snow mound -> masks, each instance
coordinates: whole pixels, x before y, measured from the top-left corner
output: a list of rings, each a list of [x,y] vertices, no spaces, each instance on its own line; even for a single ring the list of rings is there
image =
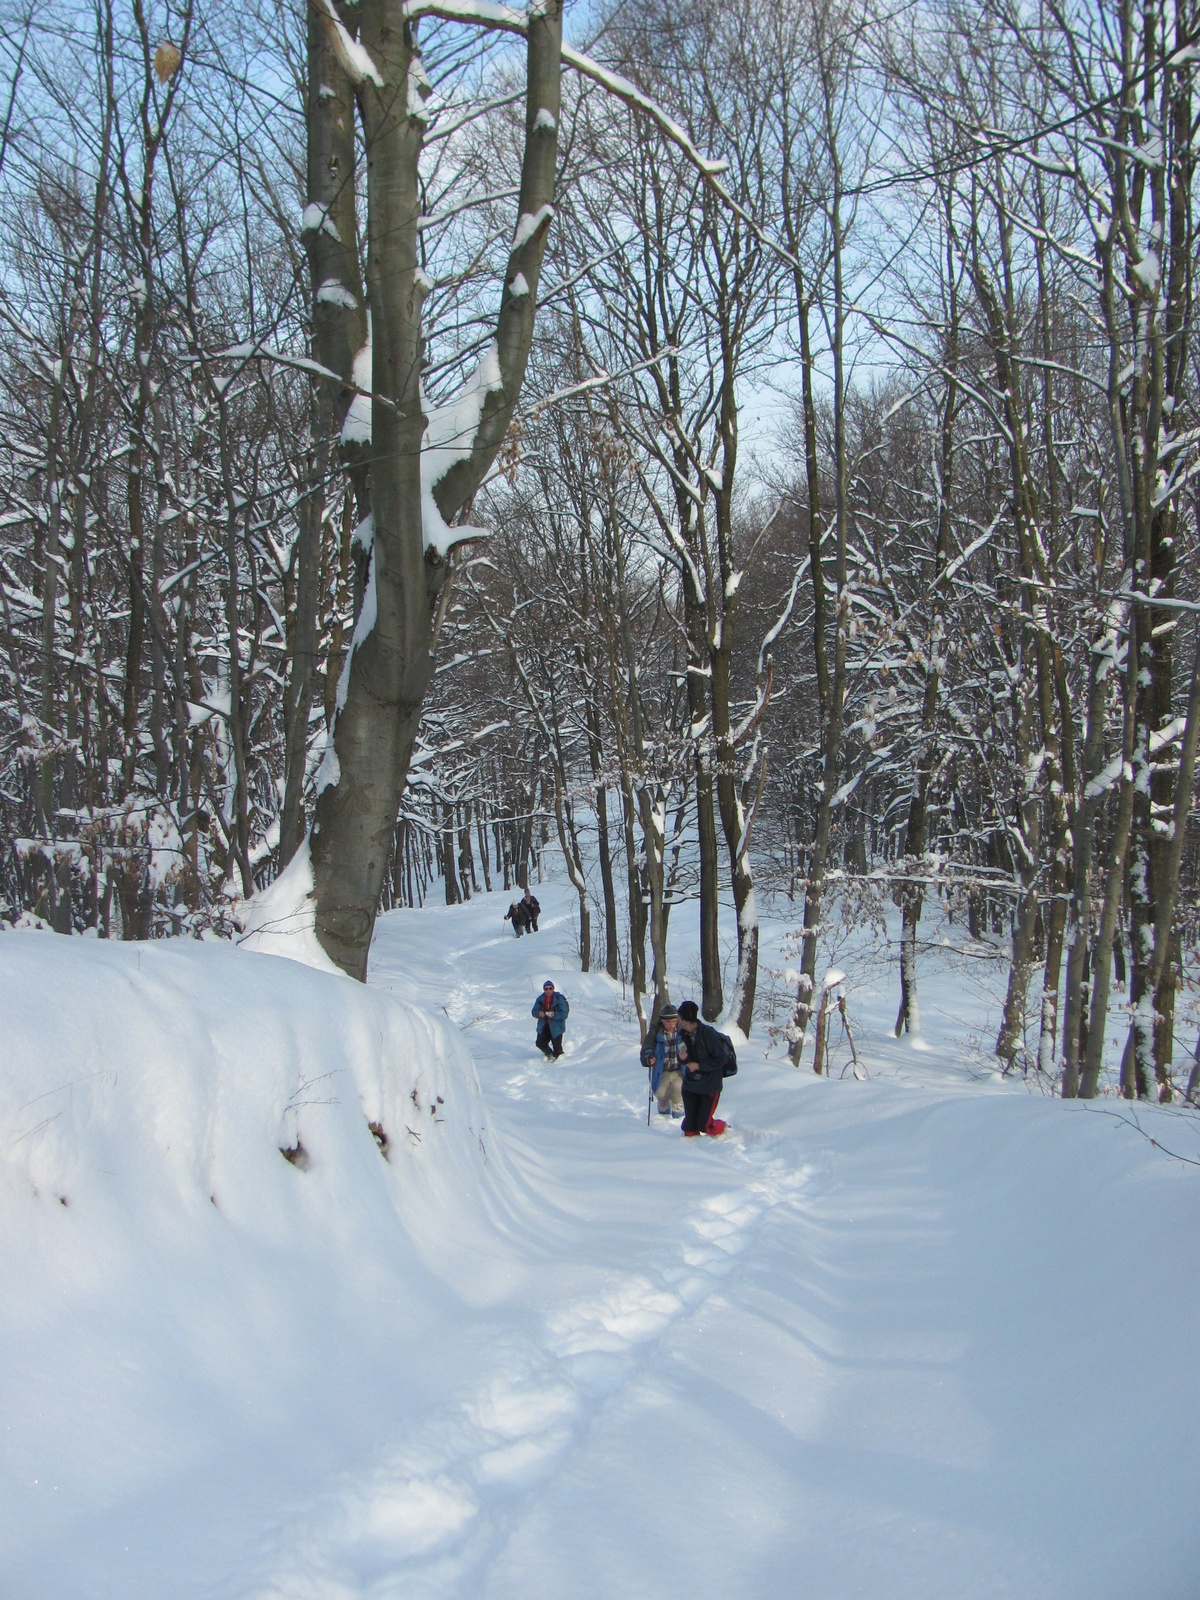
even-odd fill
[[[409,1220],[415,1203],[430,1215],[479,1182],[485,1114],[474,1068],[456,1030],[446,1022],[337,975],[218,944],[178,940],[139,945],[66,939],[36,933],[7,935],[0,944],[0,1003],[7,1022],[6,1068],[0,1094],[4,1149],[0,1180],[17,1212],[54,1200],[82,1208],[124,1209],[130,1229],[210,1209],[240,1227],[276,1240],[329,1223],[328,1206],[368,1192]],[[281,1149],[302,1151],[291,1163],[279,1159]]]
[[[481,1223],[492,1178],[487,1120],[472,1060],[451,1024],[340,976],[213,942],[110,943],[15,931],[0,936],[0,1011],[6,1022],[0,1087],[0,1201],[5,1219],[1,1249],[0,1363],[8,1375],[0,1563],[5,1593],[85,1593],[33,1571],[48,1558],[56,1516],[103,1518],[114,1505],[149,1506],[162,1484],[198,1473],[211,1516],[253,1520],[255,1451],[315,1408],[369,1419],[455,1291],[488,1247]],[[29,1574],[16,1553],[31,1522],[42,1529]],[[88,1558],[105,1566],[103,1535]]]

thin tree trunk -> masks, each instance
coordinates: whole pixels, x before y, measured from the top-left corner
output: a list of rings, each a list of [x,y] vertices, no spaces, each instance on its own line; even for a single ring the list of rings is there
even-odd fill
[[[1102,762],[1109,679],[1115,666],[1120,622],[1120,602],[1113,602],[1090,652],[1086,724],[1081,777],[1082,790],[1072,818],[1074,842],[1074,878],[1069,910],[1066,982],[1062,1032],[1063,1046],[1062,1098],[1074,1098],[1080,1091],[1080,1066],[1084,1048],[1081,1032],[1084,1025],[1084,976],[1092,933],[1092,865],[1096,822],[1103,794],[1095,788]]]
[[[569,878],[578,898],[580,934],[579,944],[582,973],[590,971],[591,941],[591,923],[585,870],[573,819],[563,795],[560,773],[556,772],[554,807],[558,836]]]
[[[696,590],[690,567],[685,567],[683,577],[685,624],[688,642],[687,689],[696,785],[696,811],[699,872],[700,961],[701,971],[701,1016],[711,1023],[721,1015],[724,1005],[719,936],[718,860],[713,771],[713,745],[707,686],[710,669],[707,661],[705,612],[702,600]],[[691,507],[681,508],[681,514],[691,515]]]
[[[1169,1102],[1172,1092],[1165,1045],[1156,1049],[1157,1034],[1171,1021],[1174,986],[1171,955],[1177,944],[1175,912],[1178,899],[1179,877],[1188,818],[1192,807],[1197,741],[1200,736],[1200,630],[1198,626],[1178,770],[1175,779],[1171,828],[1159,861],[1154,941],[1145,972],[1143,1001],[1135,1009],[1130,1023],[1139,1097],[1150,1097],[1155,1088],[1160,1099]]]
[[[1078,1097],[1088,1099],[1096,1096],[1102,1064],[1111,976],[1113,944],[1122,899],[1134,798],[1132,762],[1136,722],[1137,637],[1141,627],[1135,609],[1131,608],[1124,696],[1121,773],[1117,815],[1109,850],[1109,861],[1098,933],[1092,957],[1093,980],[1086,1049]]]

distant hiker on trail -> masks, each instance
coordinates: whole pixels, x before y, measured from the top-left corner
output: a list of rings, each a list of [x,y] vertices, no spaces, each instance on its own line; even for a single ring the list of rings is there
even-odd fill
[[[523,901],[512,902],[505,914],[504,921],[512,920],[514,934],[518,939],[527,929],[527,911]]]
[[[667,1004],[660,1012],[657,1025],[648,1034],[641,1053],[642,1064],[650,1071],[650,1088],[657,1102],[658,1114],[679,1120],[684,1113],[682,1064],[679,1053],[679,1013],[674,1006]]]
[[[737,1070],[736,1054],[729,1039],[707,1023],[700,1022],[697,1004],[691,1000],[682,1002],[679,1008],[680,1028],[683,1035],[679,1044],[679,1055],[684,1064],[682,1095],[685,1114],[682,1129],[683,1137],[698,1137],[702,1132],[714,1137],[725,1132],[726,1123],[714,1116],[725,1076],[732,1076]]]
[[[538,919],[541,909],[539,901],[532,894],[527,886],[520,904],[524,911],[527,927],[534,932],[538,931]]]
[[[563,1036],[570,1005],[565,996],[556,990],[552,981],[548,979],[543,986],[542,995],[533,1002],[532,1014],[538,1022],[536,1045],[547,1057],[559,1058],[563,1053]]]

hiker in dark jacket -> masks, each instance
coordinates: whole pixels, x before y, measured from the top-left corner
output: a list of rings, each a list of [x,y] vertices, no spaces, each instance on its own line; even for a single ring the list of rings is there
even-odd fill
[[[725,1066],[732,1048],[727,1037],[708,1024],[700,1021],[698,1007],[694,1001],[685,1001],[679,1006],[680,1028],[683,1035],[678,1050],[684,1066],[682,1086],[682,1097],[685,1113],[682,1128],[684,1137],[698,1137],[702,1132],[716,1137],[725,1131],[726,1123],[713,1116],[722,1089]]]
[[[533,1003],[532,1014],[538,1022],[536,1045],[547,1057],[559,1058],[563,1053],[563,1038],[569,1007],[566,997],[556,990],[552,981],[548,979],[543,986],[542,994]]]
[[[505,914],[504,920],[511,920],[515,936],[519,938],[527,929],[527,912],[523,901],[518,901],[511,903]]]
[[[684,1104],[682,1096],[683,1074],[679,1053],[680,1034],[679,1013],[673,1005],[663,1006],[656,1025],[649,1031],[641,1053],[642,1064],[650,1071],[650,1087],[656,1098],[658,1114],[679,1119],[683,1116]]]
[[[537,899],[531,895],[531,892],[527,886],[520,904],[524,911],[527,928],[534,932],[538,931],[538,920],[541,908]]]

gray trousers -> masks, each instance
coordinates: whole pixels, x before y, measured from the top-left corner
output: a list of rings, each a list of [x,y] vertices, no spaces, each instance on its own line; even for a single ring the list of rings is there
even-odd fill
[[[663,1070],[655,1094],[659,1113],[663,1115],[674,1113],[679,1115],[683,1113],[682,1085],[683,1075],[681,1070]]]

